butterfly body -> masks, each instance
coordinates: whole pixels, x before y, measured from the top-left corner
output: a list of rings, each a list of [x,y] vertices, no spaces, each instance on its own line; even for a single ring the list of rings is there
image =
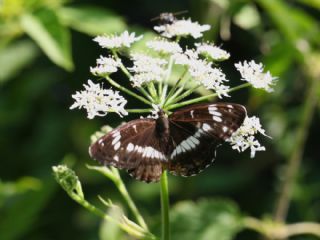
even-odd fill
[[[159,180],[163,170],[166,169],[175,175],[188,176],[192,176],[197,174],[210,165],[215,159],[215,154],[216,148],[232,135],[242,124],[246,115],[246,111],[244,107],[238,104],[223,103],[207,104],[192,105],[177,111],[168,116],[160,109],[157,119],[148,118],[133,120],[113,130],[102,137],[90,146],[89,151],[90,156],[105,165],[127,170],[132,177],[147,182],[155,182]]]

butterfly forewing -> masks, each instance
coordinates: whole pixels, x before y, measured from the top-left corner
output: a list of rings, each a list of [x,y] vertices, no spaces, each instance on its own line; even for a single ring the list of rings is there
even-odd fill
[[[170,134],[174,146],[170,156],[170,160],[168,165],[169,171],[176,175],[189,176],[197,174],[210,165],[215,159],[215,150],[219,145],[232,135],[232,133],[238,129],[243,122],[246,115],[246,111],[244,107],[237,104],[220,103],[218,104],[206,104],[194,105],[177,111],[170,116]]]

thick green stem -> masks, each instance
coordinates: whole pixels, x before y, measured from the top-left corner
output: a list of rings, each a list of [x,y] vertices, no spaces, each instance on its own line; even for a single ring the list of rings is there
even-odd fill
[[[122,86],[113,80],[109,77],[107,76],[106,78],[109,83],[120,90],[128,94],[145,103],[149,105],[152,105],[152,103],[143,97],[141,96]]]
[[[162,240],[169,240],[170,238],[170,232],[169,213],[169,198],[168,185],[167,172],[165,171],[163,171],[160,182],[161,188],[161,205],[162,225]]]

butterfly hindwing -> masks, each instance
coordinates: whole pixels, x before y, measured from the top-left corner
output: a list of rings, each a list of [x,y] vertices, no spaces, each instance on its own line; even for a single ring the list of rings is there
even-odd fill
[[[158,181],[162,172],[162,161],[166,161],[165,156],[160,151],[159,142],[155,136],[155,119],[137,119],[129,122],[113,130],[99,139],[93,144],[90,146],[89,151],[91,157],[97,160],[102,164],[122,169],[126,169],[134,178],[147,182]]]
[[[170,155],[169,166],[169,171],[176,175],[189,176],[198,174],[202,170],[210,165],[214,161],[216,148],[228,138],[241,126],[246,116],[246,111],[244,107],[237,104],[219,103],[217,104],[203,104],[195,105],[176,111],[169,117],[171,137],[174,147]]]
[[[168,163],[168,168],[171,173],[175,175],[188,176],[196,175],[211,164],[215,157],[215,151],[220,142],[213,138],[201,129],[199,129],[193,125],[189,123],[185,122],[180,123],[170,122],[171,137],[173,144],[173,150],[170,154],[170,160]]]

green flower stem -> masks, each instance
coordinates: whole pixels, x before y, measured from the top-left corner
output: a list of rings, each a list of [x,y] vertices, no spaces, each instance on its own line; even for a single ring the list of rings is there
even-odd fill
[[[130,80],[132,76],[125,66],[123,64],[120,57],[119,57],[117,52],[114,50],[112,50],[113,55],[115,56],[116,60],[120,60],[120,68],[125,75],[126,75],[129,80]],[[141,87],[139,87],[138,90],[146,97],[150,100],[152,101],[152,99],[150,95]]]
[[[174,104],[171,105],[166,108],[166,110],[169,110],[182,107],[191,104],[196,103],[213,98],[218,96],[217,93],[213,93],[205,96],[200,97],[186,101]],[[250,83],[246,83],[241,85],[240,85],[236,87],[232,88],[228,91],[228,93],[231,92],[247,87],[248,87],[252,85]]]
[[[161,190],[161,205],[162,225],[162,240],[169,240],[170,238],[170,232],[169,213],[169,198],[168,187],[167,172],[165,171],[163,171],[160,182]]]
[[[150,109],[126,109],[127,112],[134,113],[147,113],[152,111],[154,109],[148,108]]]
[[[187,67],[180,77],[173,87],[171,89],[166,98],[168,100],[175,92],[178,86],[181,82],[183,82],[185,76],[188,71]]]
[[[109,83],[120,90],[127,93],[128,94],[145,103],[149,105],[152,105],[152,103],[143,97],[141,96],[122,86],[113,80],[108,76],[106,78]]]
[[[199,85],[197,86],[192,88],[184,92],[184,93],[177,97],[172,99],[169,103],[169,100],[167,104],[168,105],[176,103],[190,95],[197,89],[201,86]]]
[[[158,102],[159,99],[158,96],[157,90],[156,90],[153,82],[150,82],[147,87],[148,87],[148,90],[153,100],[153,102]]]
[[[116,177],[115,181],[114,182],[118,189],[121,194],[127,203],[134,216],[138,222],[141,227],[148,231],[148,227],[142,216],[139,211],[131,197],[126,188],[126,187],[121,178],[118,170],[117,169],[112,167],[111,170]]]
[[[147,231],[148,231],[148,227],[139,211],[136,206],[134,202],[128,192],[125,185],[122,180],[118,170],[116,168],[112,167],[108,167],[92,166],[88,165],[87,167],[92,170],[98,171],[99,172],[111,180],[116,186],[128,205],[134,216],[138,222],[138,223],[141,227]]]
[[[168,86],[168,82],[172,71],[173,63],[173,59],[171,56],[170,58],[167,70],[166,75],[164,79],[164,85],[161,93],[160,102],[161,107],[165,102],[167,94]]]
[[[120,223],[120,222],[106,214],[104,212],[93,205],[91,204],[83,198],[76,194],[72,192],[67,192],[70,197],[79,204],[88,210],[92,213],[108,221],[112,222],[116,224],[122,229],[125,231],[134,235],[141,235],[141,233],[136,232],[134,229],[129,227],[125,225]]]
[[[167,99],[164,105],[167,106],[169,106],[173,102],[176,97],[177,99],[177,96],[181,94],[182,91],[183,93],[184,88],[182,85],[181,87],[176,90],[176,91],[171,97],[167,98]]]

